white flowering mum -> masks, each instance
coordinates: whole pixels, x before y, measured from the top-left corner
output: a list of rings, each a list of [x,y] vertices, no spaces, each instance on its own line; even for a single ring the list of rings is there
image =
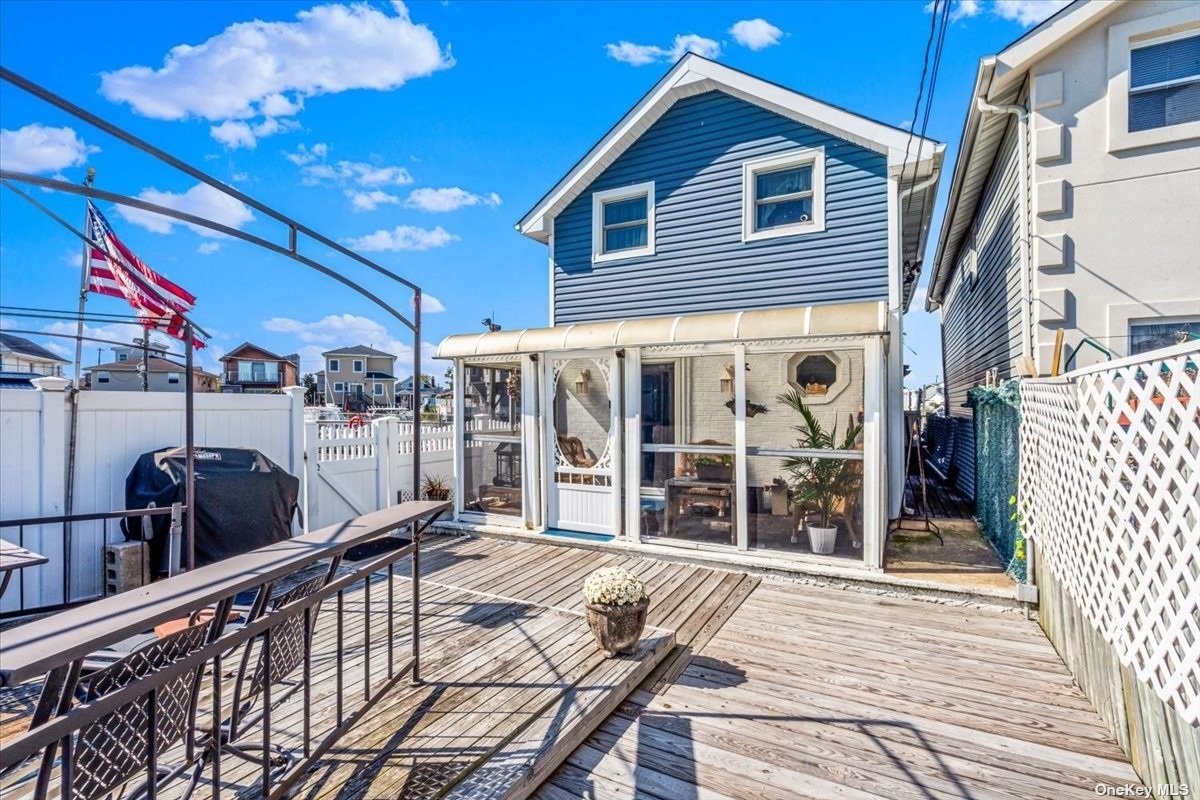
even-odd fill
[[[596,569],[584,580],[583,593],[587,602],[594,605],[624,605],[637,603],[647,598],[644,586],[638,578],[626,569],[618,567]]]

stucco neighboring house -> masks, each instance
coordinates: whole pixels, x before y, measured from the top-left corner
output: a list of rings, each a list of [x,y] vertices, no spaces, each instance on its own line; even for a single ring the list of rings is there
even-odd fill
[[[128,353],[118,354],[126,357],[84,368],[84,387],[93,391],[110,392],[142,392],[142,350],[138,348],[128,348]],[[187,369],[183,364],[152,353],[146,362],[149,367],[148,392],[181,392],[187,388],[186,374]],[[192,370],[192,385],[197,392],[216,392],[220,386],[221,377],[194,366]]]
[[[1200,4],[1199,0],[1076,1],[998,53],[980,61],[929,284],[927,308],[941,315],[946,412],[956,423],[956,486],[974,496],[973,425],[966,394],[993,370],[998,378],[1051,373],[1174,343],[1182,335],[1200,335]],[[1055,336],[1061,328],[1065,344],[1057,365],[1054,360]]]
[[[902,319],[921,269],[921,245],[940,175],[943,145],[690,53],[674,65],[519,221],[518,232],[546,246],[551,327],[461,334],[442,341],[436,357],[452,359],[456,441],[455,523],[466,529],[502,524],[522,535],[550,534],[655,549],[674,548],[727,563],[811,561],[849,568],[880,569],[887,519],[899,515],[904,469]],[[797,405],[778,399],[790,392],[837,444],[814,458],[795,428],[806,424]],[[825,516],[798,483],[831,501]],[[807,466],[821,466],[823,478],[798,476]]]
[[[251,343],[246,342],[229,351],[220,360],[222,367],[222,392],[243,393],[279,393],[283,387],[299,385],[299,354],[280,356]]]
[[[60,358],[52,352],[26,338],[12,334],[0,333],[0,373],[22,373],[32,378],[47,376],[61,376],[65,365],[69,363],[66,359]]]
[[[373,406],[394,406],[396,397],[395,356],[363,344],[324,352],[325,402],[352,410],[364,410]]]

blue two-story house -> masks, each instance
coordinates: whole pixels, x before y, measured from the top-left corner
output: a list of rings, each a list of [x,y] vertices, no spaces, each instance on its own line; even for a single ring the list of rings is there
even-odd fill
[[[687,54],[518,223],[519,232],[547,245],[552,327],[451,336],[439,346],[438,357],[453,359],[457,447],[455,522],[467,528],[507,527],[539,535],[574,535],[639,548],[687,547],[725,561],[800,558],[836,565],[881,566],[886,525],[900,510],[903,483],[902,318],[915,284],[942,163],[943,146],[700,57]]]

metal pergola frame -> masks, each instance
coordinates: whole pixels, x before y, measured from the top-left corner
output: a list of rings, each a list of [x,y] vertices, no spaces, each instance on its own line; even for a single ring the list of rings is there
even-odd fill
[[[79,120],[106,133],[263,214],[287,227],[288,241],[286,246],[214,221],[126,195],[96,189],[89,184],[77,184],[7,169],[0,170],[0,182],[66,227],[87,244],[92,241],[13,184],[21,184],[101,200],[153,213],[229,236],[283,256],[341,283],[372,302],[412,332],[414,381],[412,434],[413,442],[413,498],[419,500],[421,439],[420,402],[422,290],[419,286],[366,257],[172,155],[114,124],[7,68],[0,65],[0,81],[11,84]],[[375,294],[333,268],[299,251],[301,236],[322,245],[394,281],[413,293],[411,319]],[[204,331],[185,315],[181,315],[185,322],[187,384],[185,388],[185,445],[187,461],[187,514],[185,556],[187,569],[194,568],[194,430],[193,345],[194,333]],[[414,522],[411,533],[415,538],[419,533]]]

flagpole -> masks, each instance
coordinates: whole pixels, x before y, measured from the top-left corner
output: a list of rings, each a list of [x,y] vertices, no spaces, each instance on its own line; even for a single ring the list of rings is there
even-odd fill
[[[65,515],[69,518],[74,512],[74,491],[79,409],[79,395],[81,390],[84,324],[84,316],[89,280],[90,246],[86,241],[83,245],[75,343],[75,375],[70,401],[71,414],[64,508]],[[63,559],[64,581],[64,592],[63,603],[71,603],[73,525],[68,518],[64,523]],[[93,187],[96,169],[88,166],[83,184],[89,189]],[[85,209],[84,229],[86,233],[89,214]]]
[[[81,387],[83,334],[84,330],[84,322],[83,317],[87,296],[90,258],[90,245],[85,243],[83,247],[80,287],[78,302],[78,315],[76,335],[74,390],[79,391]],[[88,167],[84,183],[89,189],[93,187],[96,171],[95,167]],[[87,224],[88,216],[85,211],[84,231],[87,232]]]

